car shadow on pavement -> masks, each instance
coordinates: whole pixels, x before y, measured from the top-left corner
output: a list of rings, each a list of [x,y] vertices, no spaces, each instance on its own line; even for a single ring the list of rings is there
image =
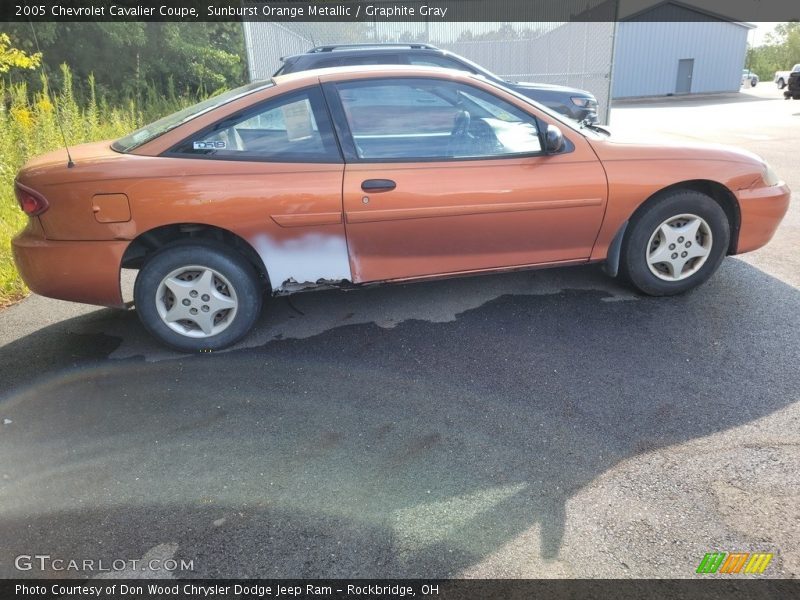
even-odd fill
[[[37,551],[59,556],[137,559],[161,544],[176,544],[178,557],[195,560],[192,576],[355,577],[457,576],[536,528],[538,544],[525,550],[528,561],[556,561],[563,544],[568,501],[600,476],[629,458],[745,425],[793,404],[800,388],[800,295],[797,290],[738,260],[728,260],[709,284],[683,297],[610,302],[606,292],[569,290],[549,295],[503,295],[441,323],[412,318],[386,329],[370,323],[343,325],[307,338],[274,340],[258,348],[151,363],[136,359],[102,361],[117,342],[105,336],[53,339],[43,330],[0,349],[4,361],[25,353],[68,366],[58,352],[80,340],[75,366],[48,374],[40,366],[24,378],[36,380],[7,392],[0,401],[0,445],[0,577],[16,576],[12,557]]]

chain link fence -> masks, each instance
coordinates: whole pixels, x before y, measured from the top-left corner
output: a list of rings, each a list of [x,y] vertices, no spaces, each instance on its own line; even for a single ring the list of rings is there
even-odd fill
[[[420,22],[360,22],[334,23],[300,22],[281,23],[271,22],[244,22],[250,79],[254,80],[268,78],[281,66],[281,57],[302,53],[315,46],[342,43],[393,43],[405,42],[428,43],[460,55],[492,71],[503,79],[570,86],[591,92],[599,102],[598,113],[602,122],[608,121],[615,22],[568,22],[558,23],[516,22],[442,23]]]

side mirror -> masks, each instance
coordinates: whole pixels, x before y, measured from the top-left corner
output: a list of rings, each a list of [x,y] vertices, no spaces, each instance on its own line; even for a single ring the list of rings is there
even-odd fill
[[[557,126],[552,125],[548,125],[545,134],[545,152],[548,154],[555,154],[560,152],[564,146],[564,140],[562,132]]]

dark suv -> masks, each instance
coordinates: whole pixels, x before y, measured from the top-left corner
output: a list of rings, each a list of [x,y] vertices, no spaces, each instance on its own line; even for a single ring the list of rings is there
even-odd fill
[[[800,98],[800,71],[796,71],[791,73],[789,77],[788,82],[787,89],[783,93],[785,98],[788,99],[792,98],[796,100]]]
[[[435,66],[465,71],[482,76],[578,121],[586,120],[592,124],[597,122],[597,102],[594,96],[586,91],[564,86],[534,83],[506,81],[480,66],[460,56],[427,44],[352,44],[348,45],[329,45],[316,47],[302,54],[282,58],[284,64],[274,75],[286,74],[313,69],[341,66],[398,64],[402,65]]]

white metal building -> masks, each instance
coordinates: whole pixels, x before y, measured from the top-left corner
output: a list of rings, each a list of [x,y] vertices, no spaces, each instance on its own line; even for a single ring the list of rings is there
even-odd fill
[[[618,24],[614,49],[612,98],[619,98],[725,92],[734,92],[740,89],[741,75],[746,56],[748,31],[756,26],[746,23],[727,21],[722,17],[686,6],[678,2],[666,2],[627,18]]]

